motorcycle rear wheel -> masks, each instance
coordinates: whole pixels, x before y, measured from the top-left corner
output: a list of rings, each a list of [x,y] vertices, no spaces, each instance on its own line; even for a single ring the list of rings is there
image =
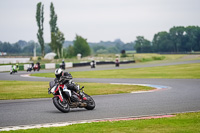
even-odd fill
[[[60,97],[54,97],[53,100],[53,102],[56,108],[62,112],[64,113],[68,113],[70,110],[70,109],[69,105],[67,101],[65,103],[61,102],[62,101],[58,98]]]

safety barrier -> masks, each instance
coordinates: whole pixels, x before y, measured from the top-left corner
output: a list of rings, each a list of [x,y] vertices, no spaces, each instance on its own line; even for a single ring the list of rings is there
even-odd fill
[[[83,63],[73,63],[73,67],[77,67],[86,66],[90,66],[90,62],[85,62]],[[115,64],[115,62],[113,61],[100,61],[96,62],[96,65],[102,65],[111,64]],[[135,61],[133,60],[129,61],[121,61],[120,64],[126,64],[131,63],[135,63]]]
[[[47,63],[46,65],[45,63],[45,68],[48,69],[55,69],[55,63]]]
[[[68,62],[66,63],[65,64],[65,68],[77,67],[84,66],[90,66],[90,62],[86,62],[76,63]],[[45,64],[41,64],[41,69],[55,69],[60,67],[60,64],[51,63],[47,63]],[[13,65],[2,65],[4,66],[0,66],[0,72],[6,71],[10,71],[11,70],[11,66]],[[98,65],[113,64],[115,64],[115,62],[113,61],[99,61],[95,63]],[[27,70],[30,64],[26,64],[22,65],[19,64],[19,70]],[[135,63],[135,61],[133,60],[131,61],[121,61],[120,64],[122,64]]]

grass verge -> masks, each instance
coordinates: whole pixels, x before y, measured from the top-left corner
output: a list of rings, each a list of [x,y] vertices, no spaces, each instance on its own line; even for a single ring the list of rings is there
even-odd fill
[[[98,122],[82,124],[76,124],[68,126],[60,127],[43,128],[37,129],[21,130],[5,132],[8,133],[12,132],[15,133],[36,133],[34,132],[41,133],[63,132],[78,133],[128,133],[161,133],[159,132],[166,133],[183,133],[181,132],[188,133],[199,133],[200,131],[200,112],[195,112],[197,113],[188,113],[178,114],[174,117],[168,118],[150,119],[144,120],[132,120],[124,121],[104,122]]]
[[[48,90],[47,92],[49,86],[49,82],[44,82],[36,81],[38,82],[32,81],[0,81],[0,100],[19,99],[41,98],[47,98],[52,97],[52,95],[48,95]],[[114,94],[125,93],[129,93],[133,91],[143,91],[152,90],[153,88],[145,86],[129,85],[116,85],[112,84],[96,83],[79,83],[80,86],[85,86],[84,90],[87,94],[92,95],[97,95]]]
[[[193,79],[199,79],[200,77],[200,63],[195,63],[193,64],[187,64],[177,65],[167,66],[155,67],[137,68],[124,69],[112,70],[91,71],[77,72],[71,72],[74,78],[170,78],[174,79],[178,78],[182,79],[186,78]],[[54,73],[39,73],[35,74],[32,74],[32,76],[47,77],[55,77]]]

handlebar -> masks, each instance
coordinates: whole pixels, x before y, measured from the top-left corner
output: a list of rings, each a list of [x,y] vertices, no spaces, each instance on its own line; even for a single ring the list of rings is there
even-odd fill
[[[79,89],[81,90],[85,87],[83,86]]]

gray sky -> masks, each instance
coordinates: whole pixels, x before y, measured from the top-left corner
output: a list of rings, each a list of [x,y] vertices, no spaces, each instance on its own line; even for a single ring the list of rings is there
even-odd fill
[[[130,42],[135,40],[137,36],[141,35],[152,42],[153,35],[161,31],[167,31],[174,26],[187,26],[191,25],[200,26],[200,0],[57,0],[52,3],[54,3],[55,11],[58,16],[57,24],[60,30],[64,33],[66,40],[74,40],[76,34],[80,35],[85,38],[90,42],[109,41],[107,40],[113,41],[118,38],[125,42]],[[41,1],[36,0],[0,0],[0,41],[13,43],[22,40],[28,41],[32,40],[37,41],[36,33],[38,28],[37,26],[35,17],[36,13],[36,4]],[[50,42],[50,28],[49,23],[50,17],[50,0],[43,0],[45,21],[44,24],[44,36],[45,42]]]

